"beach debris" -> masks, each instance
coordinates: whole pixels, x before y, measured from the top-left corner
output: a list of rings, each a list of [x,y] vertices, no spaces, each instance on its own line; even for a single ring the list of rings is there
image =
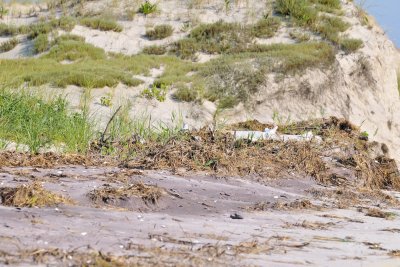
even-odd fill
[[[314,135],[312,131],[308,131],[305,133],[300,135],[300,134],[296,135],[292,134],[277,134],[278,126],[273,127],[272,129],[268,128],[265,128],[264,131],[246,131],[248,130],[233,131],[231,132],[236,140],[245,139],[253,142],[261,140],[273,140],[286,142],[291,141],[309,141],[314,140],[318,142],[318,143],[322,142],[322,137]]]

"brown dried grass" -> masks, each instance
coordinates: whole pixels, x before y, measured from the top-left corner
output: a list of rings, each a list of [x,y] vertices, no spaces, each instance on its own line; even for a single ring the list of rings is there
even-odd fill
[[[118,199],[127,199],[131,197],[140,197],[147,204],[157,204],[160,197],[164,194],[165,190],[159,187],[147,185],[141,182],[136,182],[138,183],[117,188],[108,186],[104,186],[101,188],[92,190],[88,195],[91,200],[96,203],[102,202],[108,204]]]
[[[42,184],[38,182],[35,182],[28,185],[22,185],[16,188],[10,187],[4,187],[0,188],[0,197],[2,205],[18,207],[37,207],[54,206],[63,203],[72,204],[73,202],[69,199],[57,194],[51,192],[43,188]]]

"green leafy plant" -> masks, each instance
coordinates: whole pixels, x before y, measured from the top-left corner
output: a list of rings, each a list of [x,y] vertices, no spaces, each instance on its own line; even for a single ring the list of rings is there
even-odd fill
[[[140,5],[138,12],[144,14],[144,15],[148,15],[157,11],[158,8],[156,3],[152,4],[150,1],[146,1]]]
[[[167,86],[166,85],[162,83],[160,84],[155,83],[149,88],[147,88],[142,91],[142,96],[146,97],[148,99],[153,99],[153,98],[160,102],[164,102],[166,99],[167,90]]]
[[[112,103],[112,96],[109,94],[106,95],[101,97],[100,99],[100,103],[102,106],[111,107]]]

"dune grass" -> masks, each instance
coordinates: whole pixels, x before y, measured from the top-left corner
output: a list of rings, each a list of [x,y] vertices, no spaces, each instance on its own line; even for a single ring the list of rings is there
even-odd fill
[[[85,17],[80,20],[80,24],[87,27],[94,29],[97,29],[103,31],[107,31],[122,32],[123,28],[123,27],[114,20],[110,18],[100,17]]]
[[[49,43],[47,34],[40,34],[39,37],[38,35],[34,41],[34,51],[36,54],[41,53],[47,50],[49,46]]]
[[[87,122],[86,113],[79,113],[69,114],[67,111],[67,103],[64,98],[59,97],[46,101],[37,95],[27,92],[21,92],[17,93],[6,90],[0,90],[0,138],[22,144],[28,145],[31,151],[36,153],[42,148],[52,145],[61,145],[65,146],[65,151],[74,152],[84,152],[88,149],[89,143],[93,135],[92,126]]]
[[[210,61],[200,68],[198,75],[201,77],[198,81],[205,81],[206,87],[204,97],[211,101],[217,101],[220,108],[229,108],[234,106],[241,102],[246,104],[253,94],[258,91],[265,81],[266,75],[271,72],[280,73],[286,75],[314,67],[328,67],[334,61],[335,49],[330,45],[323,42],[308,42],[310,43],[290,44],[279,44],[259,46],[257,51],[237,54],[226,55],[214,60]]]
[[[3,53],[9,51],[13,49],[18,45],[19,41],[18,39],[14,37],[0,44],[0,53]]]
[[[172,35],[174,30],[172,26],[171,25],[163,24],[162,25],[158,25],[153,28],[146,31],[146,37],[150,40],[157,40],[164,39]]]
[[[289,16],[294,23],[301,27],[319,34],[323,39],[330,42],[347,53],[355,51],[362,46],[362,40],[349,40],[340,34],[344,32],[351,26],[340,17],[342,13],[340,0],[277,0],[275,6],[275,12],[284,16]],[[333,13],[328,15],[322,13]]]
[[[343,50],[348,53],[352,53],[356,51],[362,47],[363,45],[363,41],[359,39],[349,38],[345,38],[341,40],[340,41],[339,43],[342,49]]]
[[[249,48],[255,37],[264,38],[269,38],[273,36],[280,27],[280,18],[272,17],[270,18],[265,18],[252,25],[244,25],[237,23],[229,23],[221,21],[209,24],[201,24],[195,28],[190,32],[189,37],[175,42],[171,50],[178,56],[184,59],[193,59],[197,51],[212,54],[221,54],[240,53],[249,51]]]

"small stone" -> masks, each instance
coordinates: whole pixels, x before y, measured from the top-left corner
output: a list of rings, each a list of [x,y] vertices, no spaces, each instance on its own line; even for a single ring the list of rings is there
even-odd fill
[[[233,213],[235,214],[231,214],[230,217],[232,219],[243,219],[243,216],[239,215],[241,214]]]

